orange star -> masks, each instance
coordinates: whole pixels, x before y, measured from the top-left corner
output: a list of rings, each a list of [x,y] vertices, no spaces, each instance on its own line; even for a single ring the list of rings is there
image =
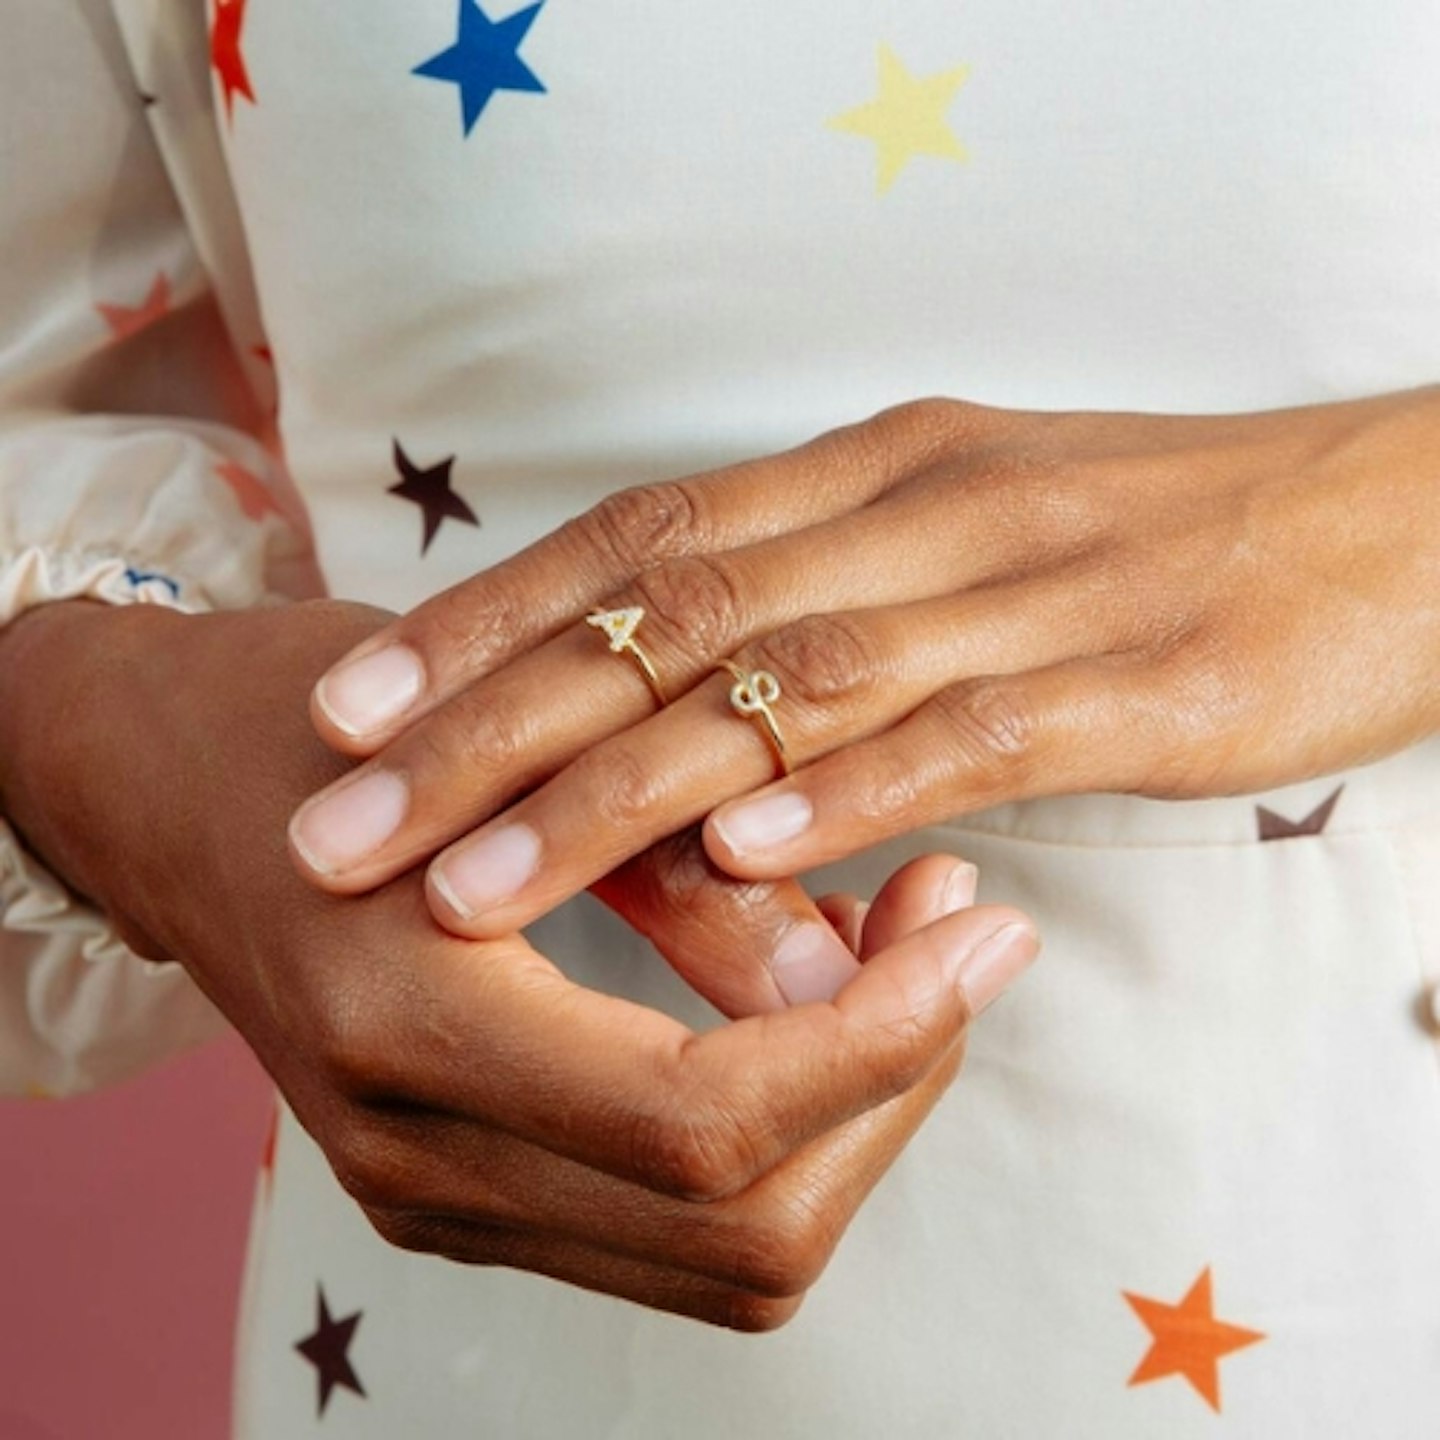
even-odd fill
[[[1179,1305],[1171,1305],[1125,1292],[1121,1293],[1154,1337],[1151,1347],[1127,1383],[1132,1386],[1176,1374],[1182,1374],[1216,1412],[1220,1412],[1218,1360],[1225,1355],[1266,1338],[1263,1333],[1245,1329],[1214,1319],[1210,1270],[1208,1265]]]
[[[268,487],[256,476],[235,462],[228,461],[216,466],[216,473],[232,490],[244,514],[252,521],[259,522],[268,514],[284,515]]]
[[[221,85],[228,118],[233,118],[233,99],[237,93],[256,104],[243,56],[241,35],[247,0],[215,0],[215,10],[211,36],[211,64]]]
[[[113,338],[117,341],[126,339],[161,319],[168,313],[171,299],[170,284],[164,272],[158,272],[144,301],[138,306],[124,306],[97,302],[95,307],[111,330]]]

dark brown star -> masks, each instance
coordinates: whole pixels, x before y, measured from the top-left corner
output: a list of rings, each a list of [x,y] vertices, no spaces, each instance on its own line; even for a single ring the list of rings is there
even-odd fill
[[[363,1313],[358,1311],[338,1321],[331,1318],[322,1286],[317,1286],[318,1298],[317,1329],[293,1347],[316,1368],[318,1385],[318,1414],[323,1417],[333,1389],[342,1386],[365,1398],[366,1393],[348,1357],[348,1350]]]
[[[424,525],[421,554],[425,554],[444,520],[451,519],[475,526],[481,523],[469,504],[452,489],[451,471],[456,459],[453,455],[434,466],[422,470],[412,462],[397,439],[393,442],[395,466],[403,477],[401,482],[389,488],[388,492],[417,504],[423,513]]]
[[[1344,788],[1343,783],[1324,801],[1304,818],[1298,821],[1292,821],[1262,806],[1255,806],[1259,830],[1259,838],[1261,842],[1306,836],[1317,836],[1323,833]]]

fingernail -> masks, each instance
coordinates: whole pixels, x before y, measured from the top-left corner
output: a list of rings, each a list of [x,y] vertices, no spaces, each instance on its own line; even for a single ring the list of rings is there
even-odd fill
[[[961,963],[958,978],[973,1017],[987,1009],[1035,959],[1039,950],[1039,939],[1032,928],[1022,922],[1009,922],[976,946]]]
[[[856,958],[827,926],[814,923],[802,923],[789,930],[780,941],[771,959],[771,973],[777,987],[788,1004],[796,1005],[819,1000],[830,1000],[861,968]]]
[[[471,918],[479,911],[509,899],[524,887],[537,868],[541,851],[540,836],[531,827],[521,824],[510,824],[488,833],[451,854],[431,869],[430,880],[448,904],[462,920]]]
[[[398,829],[408,809],[408,791],[405,782],[389,771],[374,770],[303,806],[290,821],[290,836],[296,849],[312,870],[327,876],[349,868],[373,853]]]
[[[383,727],[405,712],[419,696],[424,682],[424,671],[418,655],[406,646],[392,645],[341,665],[324,676],[316,685],[315,698],[319,707],[337,728],[352,736],[363,736]]]
[[[942,892],[940,916],[948,915],[969,907],[974,903],[978,884],[978,869],[973,863],[961,861],[957,864],[947,878]]]
[[[712,815],[711,823],[726,847],[736,856],[773,847],[797,836],[809,827],[813,820],[813,808],[805,795],[790,791],[783,792],[723,807]]]

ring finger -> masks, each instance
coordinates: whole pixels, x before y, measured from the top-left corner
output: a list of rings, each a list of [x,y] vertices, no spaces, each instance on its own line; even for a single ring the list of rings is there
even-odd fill
[[[742,669],[772,676],[780,695],[768,709],[757,705],[741,716],[732,705],[735,680],[717,675],[645,722],[584,752],[555,778],[437,857],[429,869],[429,899],[437,920],[457,934],[492,938],[526,925],[657,839],[693,822],[720,803],[764,784],[776,775],[775,737],[782,739],[791,769],[889,728],[959,677],[1038,670],[1114,648],[1118,641],[1106,607],[1084,603],[1086,587],[1072,576],[1058,576],[1017,586],[872,611],[807,617],[772,633],[740,654]]]

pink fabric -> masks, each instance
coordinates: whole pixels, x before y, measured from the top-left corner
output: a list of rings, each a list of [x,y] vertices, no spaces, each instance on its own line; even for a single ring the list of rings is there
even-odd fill
[[[271,1085],[239,1041],[230,1039],[193,1053],[119,1089],[65,1101],[0,1101],[0,1276],[0,1436],[5,1440],[63,1440],[102,1435],[109,1440],[222,1440],[227,1437],[233,1325],[254,1181],[273,1103]]]

